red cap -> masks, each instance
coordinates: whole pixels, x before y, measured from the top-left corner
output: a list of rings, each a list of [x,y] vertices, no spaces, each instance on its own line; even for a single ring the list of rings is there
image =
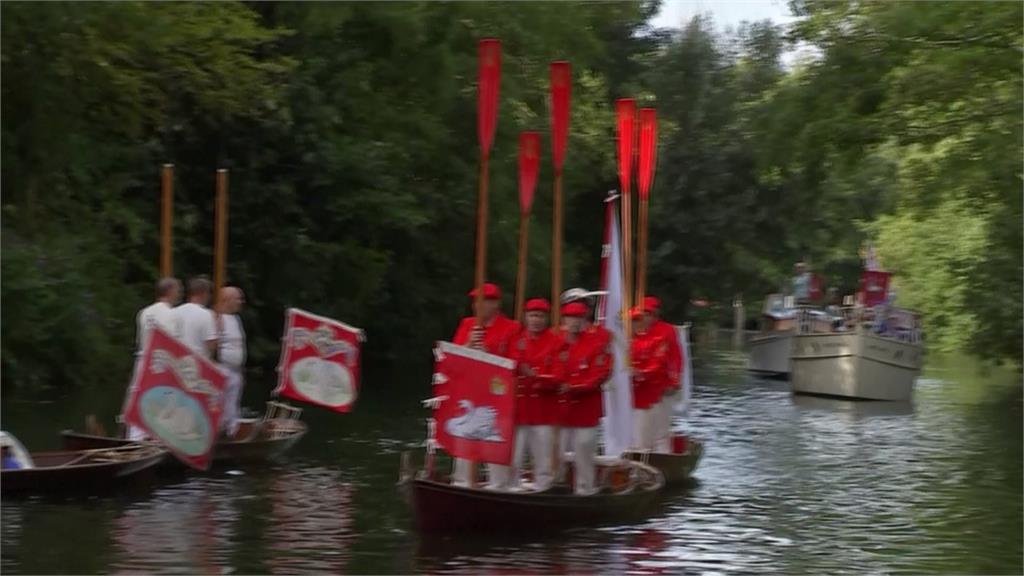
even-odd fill
[[[570,303],[563,305],[561,309],[561,315],[565,317],[584,317],[588,314],[588,309],[586,305],[580,302],[570,302]]]
[[[525,307],[525,311],[529,312],[533,311],[548,312],[550,311],[551,307],[549,303],[546,299],[540,298],[534,298],[526,302]]]
[[[501,290],[496,284],[490,283],[485,283],[483,286],[483,297],[486,299],[501,299]],[[477,291],[475,288],[469,292],[469,296],[475,298],[477,295]]]
[[[660,310],[660,300],[656,297],[652,296],[648,296],[644,298],[643,307],[646,311],[657,312]]]
[[[644,306],[634,306],[630,312],[632,319],[636,319],[642,317],[645,312]]]

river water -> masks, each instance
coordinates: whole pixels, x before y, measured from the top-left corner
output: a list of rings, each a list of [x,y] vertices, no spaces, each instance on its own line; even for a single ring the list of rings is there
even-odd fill
[[[930,356],[911,404],[861,403],[789,395],[787,383],[750,377],[743,371],[744,354],[721,348],[707,354],[696,369],[694,410],[675,427],[706,439],[706,451],[694,487],[667,495],[658,509],[640,523],[581,528],[554,535],[482,535],[423,538],[413,528],[410,513],[396,488],[400,454],[422,441],[424,412],[417,404],[429,388],[429,368],[412,379],[389,376],[386,369],[367,370],[361,401],[352,415],[336,415],[312,408],[303,416],[312,429],[283,463],[266,468],[221,470],[160,481],[121,494],[71,499],[4,499],[0,509],[2,573],[482,573],[523,574],[546,573],[1010,573],[1022,573],[1022,386],[1018,372],[985,368],[968,358]],[[57,430],[78,426],[89,410],[111,416],[123,390],[83,391],[54,398],[52,393],[3,398],[2,426],[35,450],[57,447]],[[247,405],[256,408],[271,384],[257,381],[246,392]]]

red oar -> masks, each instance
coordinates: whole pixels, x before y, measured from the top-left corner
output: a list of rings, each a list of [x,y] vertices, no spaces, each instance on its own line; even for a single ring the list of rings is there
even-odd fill
[[[636,109],[634,100],[626,98],[617,100],[616,106],[618,146],[618,168],[622,198],[621,199],[621,244],[624,281],[623,288],[623,321],[627,338],[632,338],[631,319],[629,311],[632,306],[633,275],[632,232],[632,197],[631,190],[636,142],[635,129]]]
[[[520,135],[519,146],[519,184],[520,218],[519,244],[515,306],[515,319],[521,319],[522,310],[525,297],[525,289],[527,278],[527,272],[526,268],[528,239],[529,218],[539,170],[540,133],[534,132],[524,132]]]
[[[552,262],[552,326],[555,331],[559,330],[560,314],[559,298],[561,291],[562,228],[563,224],[562,172],[567,144],[570,109],[571,85],[571,68],[568,62],[552,62],[550,69],[552,128],[552,153],[555,175]]]
[[[648,240],[648,201],[651,187],[654,179],[657,150],[657,123],[656,110],[652,108],[642,108],[640,112],[638,183],[640,202],[639,240],[638,253],[639,259],[637,271],[637,303],[642,303],[645,296],[646,286],[646,263]]]
[[[481,323],[483,288],[486,276],[488,202],[489,182],[489,157],[495,134],[498,108],[501,61],[501,48],[500,41],[496,39],[485,39],[480,41],[478,53],[478,135],[481,158],[480,167],[475,268],[476,310],[477,323]]]

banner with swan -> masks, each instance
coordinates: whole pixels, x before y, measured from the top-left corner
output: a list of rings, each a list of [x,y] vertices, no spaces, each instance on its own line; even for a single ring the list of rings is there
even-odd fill
[[[358,396],[361,344],[365,339],[363,331],[336,320],[319,316],[296,308],[287,310],[287,316],[280,364],[278,386],[273,393],[300,401],[322,406],[337,412],[345,413],[351,410]]]
[[[222,412],[223,397],[227,379],[224,373],[209,360],[192,352],[187,346],[159,328],[155,326],[145,348],[140,369],[136,373],[131,388],[125,421],[144,430],[149,436],[160,441],[181,461],[194,468],[206,470],[209,466]]]
[[[509,359],[447,342],[439,342],[435,348],[434,396],[442,398],[435,408],[436,439],[442,448],[455,457],[476,461],[508,465],[512,459],[514,434],[515,380],[515,362]]]

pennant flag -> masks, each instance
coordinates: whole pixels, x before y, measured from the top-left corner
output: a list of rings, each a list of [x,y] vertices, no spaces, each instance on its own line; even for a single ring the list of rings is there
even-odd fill
[[[602,271],[601,290],[607,292],[601,302],[600,314],[604,319],[604,326],[611,332],[613,345],[613,368],[610,379],[603,392],[604,414],[601,427],[605,455],[618,455],[630,447],[632,436],[632,409],[633,405],[631,379],[629,373],[628,342],[624,327],[622,314],[624,294],[621,246],[615,196],[606,200],[606,249],[602,250]]]
[[[515,393],[515,361],[448,342],[439,342],[435,350],[435,396],[447,396],[435,407],[436,438],[441,447],[454,457],[506,465],[511,462],[513,452]]]
[[[679,345],[682,352],[682,367],[680,372],[681,386],[681,393],[677,396],[676,403],[672,410],[677,414],[684,415],[688,412],[692,399],[693,374],[692,369],[691,355],[689,347],[689,328],[687,324],[682,326],[676,326],[676,330],[679,340]]]
[[[292,308],[287,313],[281,360],[278,369],[279,374],[278,385],[274,393],[300,401],[321,406],[343,413],[350,411],[358,395],[360,356],[360,346],[364,338],[362,330],[332,319],[317,316],[303,310]]]
[[[222,406],[227,378],[215,364],[190,350],[187,346],[156,326],[151,333],[144,350],[142,362],[133,379],[125,422],[142,429],[151,437],[157,439],[182,462],[194,468],[206,470],[209,466],[222,412]]]

